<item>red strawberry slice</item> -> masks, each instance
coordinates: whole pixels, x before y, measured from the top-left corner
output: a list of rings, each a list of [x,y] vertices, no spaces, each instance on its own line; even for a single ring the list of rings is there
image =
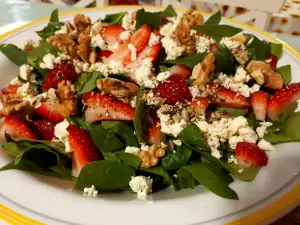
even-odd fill
[[[264,150],[260,149],[256,144],[245,142],[238,142],[236,146],[236,159],[237,157],[239,167],[242,168],[257,167],[266,166],[268,162],[268,157]]]
[[[83,95],[83,101],[86,106],[87,104],[87,110],[86,108],[85,113],[86,121],[90,123],[92,122],[104,120],[129,120],[129,121],[133,120],[135,111],[130,105],[121,101],[120,100],[107,95],[102,95],[101,93],[95,92],[88,92]]]
[[[195,112],[200,113],[205,113],[206,110],[210,102],[208,98],[200,97],[197,98],[191,102],[191,106]]]
[[[39,139],[46,140],[52,140],[54,138],[54,134],[55,124],[46,120],[39,120],[37,121],[32,121],[32,123],[31,123],[33,127],[36,132],[35,132],[37,135]]]
[[[161,132],[161,128],[159,119],[155,119],[151,127],[148,132],[148,136],[147,139],[149,143],[150,144],[154,144],[159,145],[162,143],[160,142],[165,142],[166,136],[166,135]]]
[[[13,114],[11,114],[5,117],[5,118],[0,132],[4,135],[6,133],[10,135],[11,137],[16,138],[35,139],[36,139],[36,137],[27,124],[21,119],[17,116]]]
[[[192,100],[192,97],[187,85],[186,80],[180,75],[172,75],[164,82],[158,85],[155,91],[159,96],[166,99],[166,103],[169,104],[176,104],[177,102],[190,101]]]
[[[173,65],[169,70],[171,74],[178,74],[182,76],[186,79],[188,79],[191,75],[192,72],[190,68],[184,65],[178,64],[177,65]]]
[[[214,93],[214,95],[211,100],[212,103],[221,106],[235,108],[247,108],[251,107],[251,105],[247,98],[241,95],[218,84],[211,83],[206,85],[206,87]]]
[[[35,110],[36,114],[45,119],[49,121],[54,123],[58,123],[64,120],[64,118],[56,109],[56,105],[55,101],[49,99],[43,103],[37,108]]]
[[[1,89],[1,91],[2,95],[15,94],[16,94],[18,89],[20,86],[21,85],[9,85],[8,87]]]
[[[120,41],[120,34],[124,31],[125,31],[122,25],[110,25],[105,27],[104,27],[101,32],[101,35],[104,40],[107,44],[113,45],[118,42]]]
[[[277,91],[272,95],[268,101],[267,109],[267,113],[270,120],[275,120],[287,109],[295,102],[300,98],[300,83],[294,83],[290,84],[284,88]]]
[[[79,174],[84,165],[90,162],[97,160],[99,160],[101,157],[100,153],[94,144],[92,140],[87,131],[75,125],[70,125],[67,129],[67,130],[69,134],[69,139],[70,147],[73,153],[72,174],[73,176],[77,177]]]
[[[75,70],[75,69],[74,65],[70,62],[68,62],[66,63],[57,65],[54,69],[49,70],[42,86],[42,90],[45,91],[53,87],[56,87],[58,83],[64,80],[67,80],[74,81],[77,79],[78,75]]]
[[[103,58],[107,58],[114,52],[112,52],[108,50],[103,50],[99,52],[96,57],[96,62],[101,62]]]
[[[268,94],[265,92],[261,91],[257,91],[251,95],[251,100],[252,108],[254,112],[256,119],[259,120],[264,121],[266,117],[267,109]]]
[[[266,62],[269,63],[272,68],[277,68],[277,64],[278,60],[277,56],[270,54],[267,56]]]

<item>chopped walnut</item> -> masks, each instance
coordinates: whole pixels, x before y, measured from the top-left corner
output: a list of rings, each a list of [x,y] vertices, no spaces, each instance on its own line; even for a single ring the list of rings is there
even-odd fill
[[[78,42],[79,44],[77,45],[76,50],[77,55],[85,62],[89,62],[90,46],[91,39],[89,35],[86,35],[82,33],[79,35]]]
[[[55,34],[47,39],[48,44],[49,43],[58,49],[62,52],[67,55],[69,55],[73,58],[77,58],[76,48],[76,44],[68,34]]]
[[[263,75],[264,81],[263,85],[268,88],[273,89],[280,89],[284,86],[284,82],[282,76],[273,70],[269,64],[265,62],[252,60],[247,66],[247,70],[249,71],[250,75],[254,79],[259,83],[260,82],[261,84],[261,82],[258,78],[262,79],[261,78]]]
[[[215,58],[213,53],[212,52],[208,54],[207,55],[204,59],[200,65],[200,63],[196,65],[193,69],[192,74],[192,78],[196,80],[192,83],[195,85],[199,87],[208,83],[211,79],[210,75],[215,69]]]
[[[156,166],[159,160],[159,158],[163,157],[165,154],[166,153],[164,148],[158,147],[157,145],[153,145],[151,146],[150,146],[148,151],[144,151],[144,150],[138,152],[138,154],[137,154],[141,161],[140,167],[143,168],[147,168]]]
[[[249,51],[245,49],[246,50],[239,48],[234,48],[233,50],[232,48],[232,53],[236,59],[241,65],[245,65],[249,60]]]
[[[91,21],[90,17],[87,16],[82,14],[76,14],[74,18],[74,24],[76,28],[80,34],[84,34],[89,35],[91,28]]]
[[[136,95],[139,88],[136,84],[129,82],[127,82],[112,78],[105,78],[103,79],[98,79],[97,81],[97,85],[98,89],[102,91],[106,94],[110,94],[116,97],[127,97],[134,96]]]
[[[29,102],[28,101],[24,101],[22,96],[19,94],[8,94],[3,96],[3,106],[2,110],[1,110],[4,115],[7,115],[14,111],[19,111],[23,108],[29,106]]]
[[[90,49],[89,57],[89,61],[91,64],[95,64],[96,62],[97,54],[95,49]]]
[[[237,34],[231,37],[231,40],[234,41],[239,42],[241,44],[245,44],[248,40],[248,36],[247,36],[242,33],[238,33],[240,34]]]
[[[65,117],[76,114],[77,110],[77,101],[74,88],[69,81],[63,80],[65,81],[61,81],[58,85],[58,99],[56,102],[57,111],[62,115]]]
[[[203,24],[203,15],[192,10],[187,10],[189,11],[185,12],[180,22],[176,28],[173,34],[173,37],[180,42],[181,45],[183,45],[187,54],[192,54],[196,52],[195,41],[195,40],[194,36],[191,36],[190,33],[191,28],[194,26]]]
[[[76,28],[69,22],[67,22],[66,25],[68,32],[69,36],[73,39],[77,39],[79,35],[79,34]]]

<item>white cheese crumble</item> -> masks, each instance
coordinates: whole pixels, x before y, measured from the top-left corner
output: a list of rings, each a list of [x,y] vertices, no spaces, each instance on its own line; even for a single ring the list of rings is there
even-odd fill
[[[13,85],[20,85],[23,83],[17,78],[19,77],[16,77],[10,81],[10,84]]]
[[[236,41],[234,41],[230,38],[232,37],[223,37],[220,42],[220,44],[224,45],[225,46],[229,49],[232,49],[237,48],[241,46],[241,43]]]
[[[196,121],[196,124],[202,132],[208,132],[209,125],[208,122],[204,121]]]
[[[238,164],[237,158],[233,155],[229,155],[231,156],[228,158],[228,163],[233,163]]]
[[[59,29],[61,30],[58,30],[54,33],[57,34],[67,34],[68,32],[67,26],[65,25],[64,25]]]
[[[137,193],[137,198],[140,200],[146,200],[147,196],[147,194],[152,192],[152,182],[153,182],[151,178],[150,177],[140,176],[134,176],[136,177],[132,177],[129,183],[129,185],[132,190],[132,191]]]
[[[172,74],[168,71],[164,71],[166,72],[162,72],[157,75],[157,80],[161,82],[167,80]]]
[[[176,122],[169,124],[170,123],[161,122],[161,130],[163,133],[173,135],[175,137],[177,137],[187,124],[183,119],[178,122]]]
[[[233,136],[229,139],[228,144],[229,142],[229,147],[234,150],[236,149],[236,146],[238,142],[242,142],[244,141],[243,137],[239,136]]]
[[[181,140],[173,140],[173,143],[178,146],[181,146],[182,144]]]
[[[158,83],[156,79],[153,75],[152,69],[153,71],[153,66],[151,58],[145,58],[139,68],[135,71],[136,80],[139,85],[143,85],[148,88],[154,88],[156,87]]]
[[[137,58],[137,51],[134,45],[132,44],[128,44],[128,49],[130,50],[131,54],[131,61],[135,61]]]
[[[122,27],[126,30],[135,30],[135,22],[136,24],[135,20],[133,23],[131,16],[132,15],[127,14],[123,17],[122,22]]]
[[[259,122],[260,126],[256,128],[256,132],[260,138],[263,138],[266,133],[267,135],[267,128],[273,125],[272,124],[271,122],[260,122],[260,124]]]
[[[69,138],[69,134],[67,130],[68,126],[69,126],[69,122],[65,119],[63,121],[55,125],[54,130],[54,134],[57,139],[61,141],[65,144],[65,151],[68,152],[72,152],[72,149],[70,147]]]
[[[74,58],[73,63],[73,64],[75,68],[76,73],[80,74],[80,73],[84,72],[88,72],[90,67],[89,63],[78,61],[80,60],[75,60]]]
[[[108,45],[107,48],[107,50],[114,52],[115,50],[119,48],[119,44],[117,41],[116,43],[112,45]]]
[[[90,35],[91,36],[95,36],[99,34],[99,30],[100,32],[102,28],[102,24],[101,21],[98,21],[94,23],[91,28]]]
[[[164,142],[160,142],[162,143],[160,144],[162,148],[166,148],[167,146]]]
[[[173,60],[180,56],[184,53],[184,47],[179,45],[175,40],[169,37],[165,37],[161,39],[162,45],[164,48],[167,56],[166,59],[169,60]]]
[[[200,91],[198,87],[196,86],[189,86],[189,90],[193,98],[193,101],[197,96],[198,98],[198,96],[200,93]]]
[[[141,150],[139,148],[130,146],[128,146],[125,148],[125,152],[128,153],[135,154],[135,155]]]
[[[150,90],[145,97],[146,97],[146,105],[151,105],[158,106],[161,102],[161,98],[159,97],[155,97],[154,92],[151,90]]]
[[[21,65],[20,68],[20,74],[19,72],[20,78],[21,78],[26,81],[29,81],[30,79],[31,72],[33,71],[33,67],[32,67],[29,65],[23,64],[25,65]]]
[[[17,93],[20,94],[25,97],[30,89],[30,83],[28,82],[24,84],[17,89]]]
[[[93,184],[90,188],[86,187],[84,189],[83,195],[89,197],[97,197],[98,193],[98,192]]]
[[[141,146],[141,150],[144,151],[148,151],[149,149],[149,145],[147,145],[144,143],[142,143]]]
[[[263,139],[262,139],[258,142],[257,146],[262,149],[266,151],[274,151],[275,149],[275,147],[269,142]]]
[[[130,36],[130,31],[123,31],[122,33],[121,31],[120,37],[119,35],[120,40],[124,41],[128,39]]]
[[[134,96],[130,101],[130,103],[131,107],[136,108],[136,96]]]
[[[161,35],[167,37],[171,37],[176,28],[180,22],[182,17],[183,16],[179,15],[176,17],[172,17],[168,18],[170,22],[169,22],[163,26],[161,27],[159,31]]]
[[[91,42],[90,46],[93,48],[99,47],[99,48],[103,50],[107,48],[107,46],[104,40],[101,36],[100,34],[96,35],[91,37]]]
[[[151,33],[150,38],[148,44],[150,46],[152,46],[158,44],[160,41],[160,36],[156,35],[153,33]]]
[[[43,69],[53,69],[54,67],[54,62],[55,56],[53,54],[49,53],[47,54],[43,57],[43,62],[40,63],[40,67]]]
[[[124,67],[122,62],[117,60],[109,60],[107,64],[99,62],[96,63],[91,65],[89,69],[89,72],[92,72],[97,71],[101,73],[105,76],[107,77],[110,74],[121,74],[126,72],[126,70]]]
[[[196,44],[197,53],[202,53],[209,52],[210,50],[210,45],[214,43],[214,40],[203,36],[198,36],[197,38],[196,36],[196,41],[195,46]]]

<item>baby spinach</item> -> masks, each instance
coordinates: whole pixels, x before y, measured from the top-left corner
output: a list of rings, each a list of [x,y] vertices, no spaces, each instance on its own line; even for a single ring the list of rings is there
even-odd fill
[[[169,64],[173,65],[178,64],[182,64],[187,66],[191,68],[192,68],[199,63],[201,63],[207,54],[205,53],[199,53],[201,54],[197,54],[186,56],[180,57],[174,60],[169,60],[161,62],[161,64]]]
[[[133,154],[124,152],[119,152],[118,154],[117,152],[117,157],[125,164],[131,167],[135,170],[137,170],[140,163],[140,161],[139,157]]]
[[[282,133],[281,132],[279,133],[268,133],[268,134],[264,136],[264,139],[272,144],[276,144],[292,142],[300,142],[300,138],[293,136],[286,136]]]
[[[210,191],[219,196],[225,198],[238,200],[238,196],[235,191],[231,189],[228,185],[228,181],[224,179],[222,172],[217,170],[217,168],[212,165],[208,163],[198,163],[200,164],[188,165],[185,166],[181,169],[184,169],[191,173],[196,180]]]
[[[25,151],[31,144],[27,142],[19,143],[13,142],[10,142],[2,144],[2,146],[1,146],[6,152],[12,156],[16,157],[18,155]]]
[[[100,126],[95,126],[90,130],[90,134],[92,139],[94,143],[98,148],[101,152],[110,152],[119,150],[123,148],[124,146],[122,142],[112,133],[109,131],[105,129]]]
[[[208,150],[209,148],[203,137],[203,135],[201,131],[196,124],[195,124],[191,122],[182,130],[179,136],[179,140],[180,139],[184,142],[196,147],[197,149],[202,150]]]
[[[139,170],[147,172],[153,174],[163,177],[166,182],[171,183],[171,179],[169,173],[161,167],[157,166],[156,167],[146,168],[139,168]]]
[[[114,154],[110,152],[103,152],[102,154],[105,160],[107,160],[121,162],[121,160]]]
[[[94,185],[97,190],[101,192],[108,191],[112,191],[121,189],[127,187],[132,176],[136,176],[134,170],[130,167],[122,163],[114,161],[104,160],[96,161],[86,164],[82,169],[75,183],[74,189],[82,190],[86,187],[91,187],[89,186]]]
[[[271,54],[274,55],[279,59],[281,57],[282,53],[282,44],[270,43],[271,50]]]
[[[76,125],[86,130],[86,131],[90,131],[94,126],[96,126],[95,124],[89,123],[86,121],[84,115],[81,119],[81,117],[68,117],[67,119],[69,123]]]
[[[247,114],[248,113],[248,109],[240,109],[225,107],[217,107],[217,110],[220,112],[225,112],[229,114],[230,116],[234,117],[243,116]]]
[[[165,10],[161,12],[161,15],[165,17],[176,17],[177,15],[177,14],[171,5],[168,5],[165,9]]]
[[[119,124],[123,123],[119,121],[102,121],[101,125],[102,127],[103,128],[108,130]]]
[[[193,189],[197,184],[197,182],[193,175],[187,170],[183,168],[180,168],[177,172],[178,179],[178,183],[181,189],[186,189],[190,188]]]
[[[10,60],[15,64],[18,66],[20,66],[24,64],[28,64],[27,59],[27,53],[28,52],[24,51],[15,45],[11,44],[0,44],[0,51]]]
[[[234,74],[235,70],[235,60],[233,56],[230,51],[226,48],[222,49],[219,49],[221,50],[214,52],[215,62],[215,72],[222,72],[228,74]]]
[[[183,145],[184,146],[177,146],[176,151],[173,152],[162,158],[161,161],[162,168],[163,168],[166,170],[175,170],[179,169],[183,166],[186,165],[190,158],[192,153],[192,150],[189,148]]]
[[[122,24],[122,20],[125,15],[129,13],[127,12],[118,12],[120,13],[110,14],[106,14],[104,19],[101,20],[101,22],[110,24],[111,25],[118,25]]]
[[[300,139],[300,126],[299,128],[300,120],[300,112],[294,112],[296,113],[292,113],[285,122],[282,131],[285,136],[291,137],[295,137],[299,139]]]
[[[101,73],[97,72],[86,72],[82,73],[76,83],[76,87],[78,90],[79,95],[81,95],[87,92],[93,91],[97,86],[96,81],[99,79],[104,78],[104,77]]]
[[[290,65],[286,65],[278,68],[276,68],[276,70],[282,77],[286,86],[288,84],[291,82],[291,67]]]
[[[219,11],[207,19],[205,23],[203,24],[208,25],[218,25],[220,23],[221,19],[221,11]]]
[[[210,24],[206,24],[204,25],[196,26],[191,29],[195,30],[197,30],[196,31],[209,36],[215,40],[216,42],[220,42],[223,37],[230,37],[243,31],[242,30],[242,29],[228,25],[218,25]]]
[[[142,95],[144,88],[144,86],[142,86],[139,88],[139,92],[138,90],[136,100],[136,105],[134,119],[134,127],[136,136],[139,143],[143,143],[144,142],[143,137],[142,118],[144,109],[144,100],[142,99]]]
[[[48,25],[41,30],[36,32],[41,38],[45,40],[49,37],[55,34],[56,31],[60,30],[64,23],[60,22],[59,21],[58,9],[55,9],[52,13]]]
[[[120,123],[122,124],[118,124],[113,127],[112,126],[111,132],[123,142],[126,146],[130,146],[139,147],[136,136],[135,137],[134,131],[130,126],[124,123]]]
[[[270,43],[266,41],[258,39],[258,38],[252,35],[253,40],[247,45],[247,49],[251,49],[251,51],[254,51],[253,59],[257,60],[262,61],[266,60],[267,56],[270,54],[271,50]]]
[[[59,176],[60,177],[66,180],[72,180],[71,169],[69,168],[64,167],[66,166],[60,165],[57,165],[49,167],[49,170],[56,172]]]

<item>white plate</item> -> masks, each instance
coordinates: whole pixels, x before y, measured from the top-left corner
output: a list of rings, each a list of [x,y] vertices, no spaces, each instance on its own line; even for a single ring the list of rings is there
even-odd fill
[[[255,180],[251,182],[243,182],[237,181],[230,185],[238,193],[240,200],[236,201],[223,199],[209,192],[201,186],[194,189],[175,192],[171,188],[152,194],[153,202],[142,202],[135,200],[135,195],[130,193],[110,194],[101,194],[98,199],[87,198],[72,192],[71,183],[55,179],[32,175],[21,171],[6,171],[0,173],[0,198],[2,205],[0,209],[0,220],[2,211],[2,219],[13,220],[22,224],[26,222],[56,224],[100,224],[111,225],[128,224],[159,225],[170,224],[175,225],[198,224],[259,224],[268,223],[299,204],[300,196],[300,162],[299,143],[276,145],[277,154],[266,167],[262,169]],[[19,44],[28,39],[39,40],[34,31],[41,29],[47,24],[47,20],[43,19],[1,36],[0,43],[10,43]],[[84,9],[69,13],[62,14],[61,21],[71,20],[74,15],[79,12],[84,13],[94,20],[107,14],[125,10],[131,12],[137,9],[137,7],[108,7],[101,9]],[[300,82],[300,76],[295,76],[300,72],[299,54],[289,46],[285,45],[283,56],[279,62],[279,66],[290,64],[292,68],[293,82]],[[17,73],[19,69],[1,54],[0,59],[0,71],[1,87],[5,86]],[[276,42],[275,38],[259,30],[232,20],[224,19],[222,23],[235,25],[242,28],[248,33],[252,33],[261,38],[271,41]],[[0,168],[11,160],[1,151],[0,160]],[[155,11],[161,9],[157,7],[145,7],[150,11]],[[31,221],[28,217],[36,220]]]

